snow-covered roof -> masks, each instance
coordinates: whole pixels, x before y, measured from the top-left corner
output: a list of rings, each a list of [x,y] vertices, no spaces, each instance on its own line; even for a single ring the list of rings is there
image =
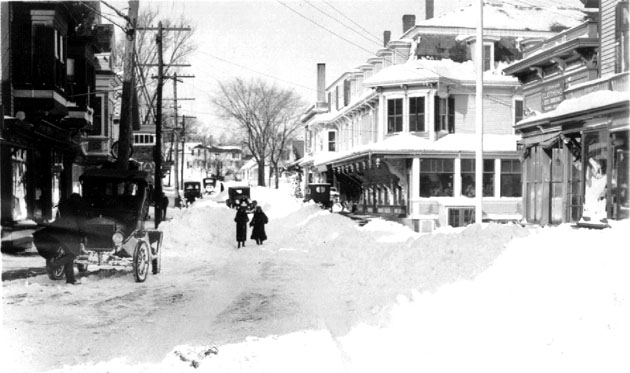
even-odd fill
[[[477,141],[477,135],[461,133],[457,134],[450,134],[436,141],[406,133],[402,133],[388,137],[382,141],[375,143],[364,145],[354,147],[352,150],[344,152],[326,152],[318,154],[313,157],[313,162],[315,166],[321,165],[369,153],[388,153],[397,154],[401,153],[412,154],[438,152],[472,152],[476,151]],[[508,152],[517,150],[517,142],[521,136],[510,135],[484,134],[483,139],[483,152]]]
[[[628,92],[617,92],[606,90],[601,90],[590,93],[578,98],[571,99],[567,99],[561,102],[554,110],[540,114],[535,115],[522,120],[516,124],[516,127],[521,127],[530,124],[547,120],[575,113],[588,112],[603,107],[616,104],[629,102],[629,97]]]
[[[435,60],[419,59],[417,60],[411,60],[406,63],[392,66],[383,69],[363,82],[366,87],[370,87],[387,85],[410,84],[436,81],[441,77],[462,82],[475,82],[476,76],[474,61],[456,62],[449,59]],[[484,84],[499,83],[518,83],[516,79],[512,77],[490,72],[484,72]],[[498,73],[502,69],[496,69]]]
[[[516,30],[550,31],[551,26],[573,27],[583,22],[586,10],[581,2],[577,0],[566,0],[554,1],[538,5],[531,2],[511,0],[498,2],[485,2],[484,7],[484,28]],[[476,4],[470,4],[459,9],[431,19],[418,21],[416,26],[438,26],[472,28],[477,28],[478,10]]]

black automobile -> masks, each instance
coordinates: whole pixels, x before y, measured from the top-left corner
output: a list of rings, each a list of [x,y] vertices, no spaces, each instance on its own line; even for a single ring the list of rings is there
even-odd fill
[[[241,186],[243,187],[228,187],[228,198],[226,201],[226,205],[231,208],[234,208],[240,205],[244,202],[247,204],[247,208],[249,209],[251,204],[250,193],[250,187]]]
[[[185,181],[184,184],[184,198],[188,206],[193,203],[199,198],[203,198],[202,193],[201,187],[201,183],[197,181]]]
[[[162,231],[145,229],[145,221],[147,217],[151,198],[150,187],[152,179],[146,171],[107,169],[88,169],[80,178],[82,193],[82,201],[85,211],[85,220],[81,225],[81,230],[77,232],[65,232],[56,227],[54,222],[34,234],[35,245],[40,255],[47,259],[60,255],[67,250],[65,236],[70,234],[80,238],[83,253],[76,258],[75,262],[80,272],[86,271],[89,264],[131,265],[136,282],[145,282],[151,264],[153,274],[158,274],[161,269],[161,253]],[[47,263],[47,273],[52,280],[61,280],[64,275],[63,267],[52,267]]]
[[[331,185],[327,183],[312,183],[306,186],[305,192],[305,196],[304,201],[307,202],[311,200],[320,205],[324,208],[332,208],[333,202],[331,198]]]

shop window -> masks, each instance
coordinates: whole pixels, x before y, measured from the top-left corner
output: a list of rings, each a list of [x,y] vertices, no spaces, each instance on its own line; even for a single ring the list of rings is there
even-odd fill
[[[476,178],[475,173],[476,168],[475,165],[476,159],[461,159],[461,166],[462,188],[461,193],[463,197],[475,197],[475,182]],[[494,196],[494,159],[483,159],[483,197],[490,197]]]
[[[410,97],[409,100],[409,132],[425,132],[425,127],[424,123],[425,119],[425,97]]]
[[[92,107],[94,108],[93,119],[92,129],[89,134],[93,136],[98,136],[103,134],[103,122],[102,124],[103,117],[102,96],[97,96],[93,98],[94,101]]]
[[[421,160],[420,181],[420,197],[453,197],[453,191],[454,159],[436,159],[428,158]]]
[[[501,176],[500,197],[522,197],[522,177],[521,162],[518,160],[501,160]]]
[[[453,97],[444,98],[440,98],[436,96],[435,99],[435,106],[434,110],[435,114],[434,121],[434,128],[436,132],[442,131],[446,131],[449,133],[455,133],[455,101]]]
[[[612,178],[612,196],[613,202],[612,206],[613,218],[618,219],[626,219],[630,217],[630,202],[628,194],[629,192],[629,164],[628,159],[630,156],[628,140],[628,132],[613,133],[612,142],[612,147],[614,156],[613,161],[614,162]]]
[[[388,108],[388,119],[387,124],[388,122],[387,132],[390,133],[401,132],[403,127],[403,99],[402,98],[398,99],[391,99],[387,100]]]

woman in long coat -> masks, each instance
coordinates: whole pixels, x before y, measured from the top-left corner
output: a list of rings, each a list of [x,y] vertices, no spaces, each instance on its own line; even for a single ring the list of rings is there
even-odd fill
[[[236,223],[236,239],[238,244],[238,248],[245,246],[245,242],[247,238],[247,223],[249,220],[246,210],[246,207],[243,205],[239,206],[234,220]]]
[[[254,213],[252,220],[250,224],[253,228],[251,238],[255,240],[258,245],[262,244],[267,238],[264,225],[268,223],[268,219],[266,215],[262,210],[261,206],[257,206]]]

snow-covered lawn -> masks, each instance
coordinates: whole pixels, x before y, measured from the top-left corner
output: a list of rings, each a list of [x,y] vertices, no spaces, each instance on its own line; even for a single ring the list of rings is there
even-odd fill
[[[92,268],[79,287],[51,281],[46,276],[3,282],[2,371],[124,372],[185,371],[230,372],[595,372],[630,372],[630,277],[627,238],[630,222],[613,222],[613,228],[599,231],[568,227],[541,228],[494,224],[474,225],[464,229],[443,229],[430,235],[420,235],[394,223],[376,219],[362,228],[347,218],[289,198],[285,190],[252,188],[252,195],[269,215],[268,240],[260,247],[250,240],[245,248],[236,250],[234,212],[224,205],[225,194],[203,199],[186,210],[168,209],[172,219],[160,225],[165,235],[162,273],[138,285],[129,271]]]

